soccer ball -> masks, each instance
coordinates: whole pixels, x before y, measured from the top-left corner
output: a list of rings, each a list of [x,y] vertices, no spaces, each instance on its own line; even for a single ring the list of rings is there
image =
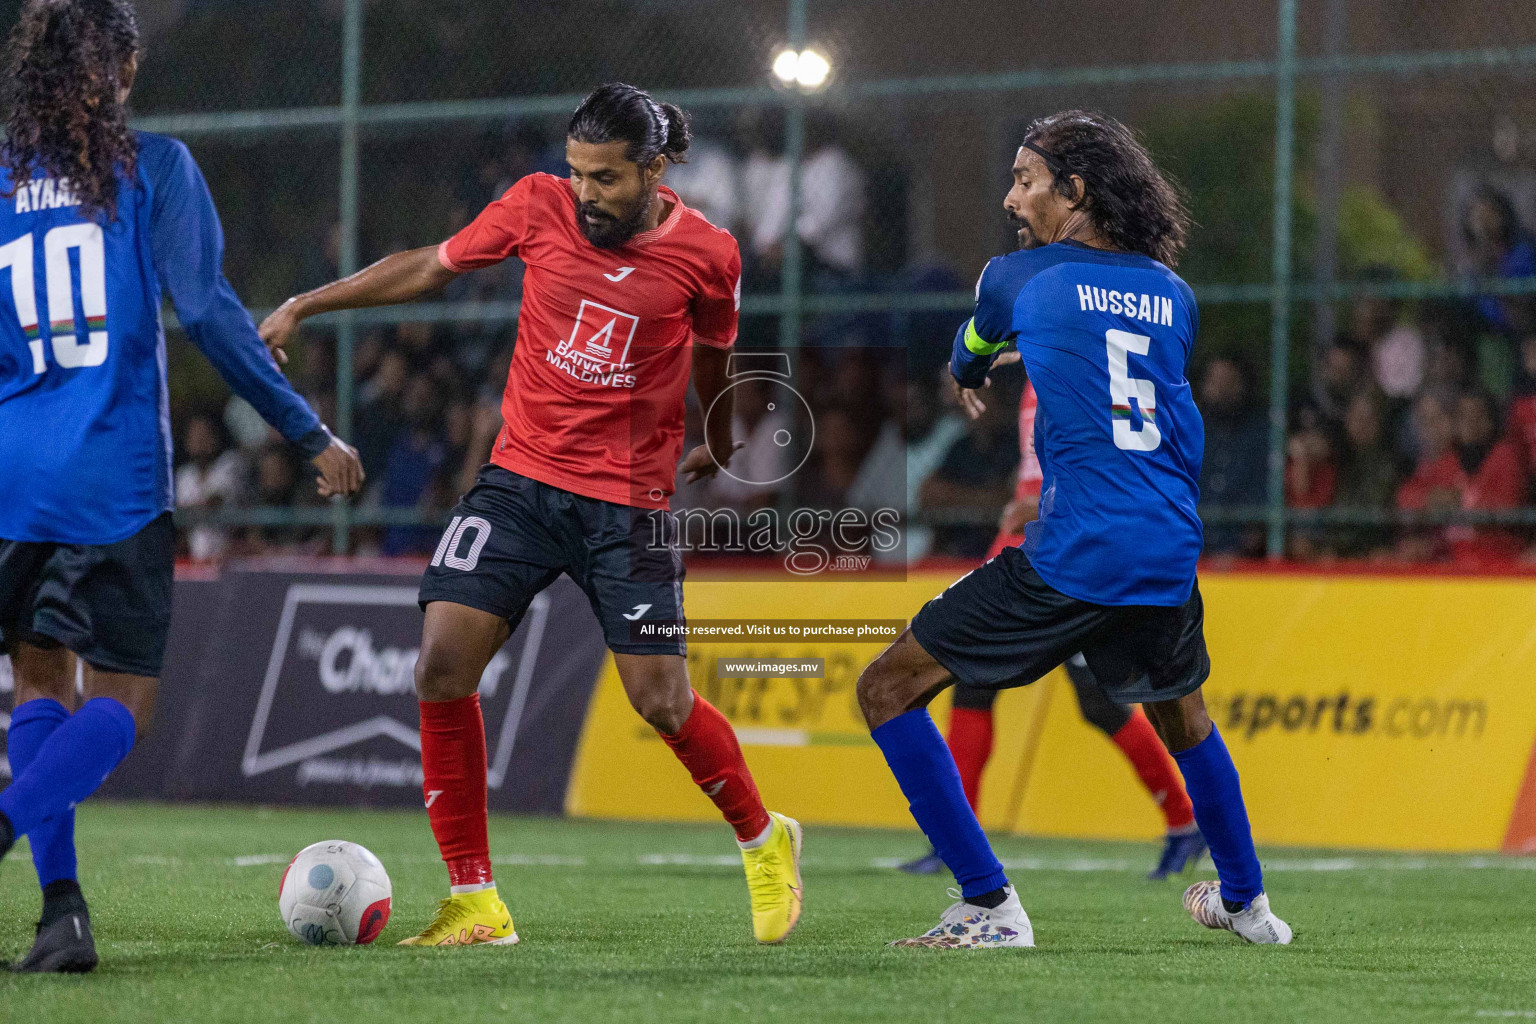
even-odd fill
[[[280,910],[284,924],[295,937],[311,945],[368,944],[375,940],[385,927],[391,911],[392,884],[382,864],[374,854],[360,845],[338,839],[314,844],[300,851],[285,871],[280,886]]]

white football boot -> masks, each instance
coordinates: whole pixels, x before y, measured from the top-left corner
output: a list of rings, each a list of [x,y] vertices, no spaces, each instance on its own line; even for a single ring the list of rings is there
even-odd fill
[[[1267,895],[1262,893],[1256,897],[1241,911],[1234,914],[1226,909],[1220,896],[1220,882],[1207,879],[1190,886],[1184,894],[1183,903],[1195,921],[1208,928],[1231,930],[1250,943],[1263,944],[1290,944],[1293,934],[1291,927],[1271,911]]]
[[[1035,946],[1032,925],[1018,898],[1013,886],[1008,885],[1006,900],[995,908],[990,909],[970,904],[961,899],[946,910],[937,926],[921,936],[897,940],[890,945],[898,947],[920,947],[953,949],[964,948],[981,949]],[[961,895],[951,888],[950,894],[957,898]]]

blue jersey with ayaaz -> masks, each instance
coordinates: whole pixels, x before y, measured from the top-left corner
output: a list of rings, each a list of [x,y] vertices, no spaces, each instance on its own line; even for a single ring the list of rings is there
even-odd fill
[[[223,236],[206,184],[184,144],[162,136],[139,133],[135,176],[118,175],[117,216],[109,223],[84,217],[67,181],[38,175],[0,202],[0,540],[98,545],[131,536],[173,505],[165,342],[160,316],[163,292],[168,293],[185,331],[230,386],[284,436],[315,456],[330,440],[315,414],[279,371],[222,272]],[[0,192],[10,190],[10,175],[0,167]]]
[[[1095,249],[1069,242],[1016,252],[990,261],[978,282],[976,310],[955,339],[950,371],[963,387],[980,387],[998,351],[1015,344],[1039,399],[1034,438],[1043,478],[1038,519],[1026,525],[1024,549],[1042,579],[1065,595],[1096,604],[1176,606],[1190,598],[1202,545],[1202,529],[1196,510],[1205,432],[1186,375],[1199,321],[1190,288],[1166,266],[1146,256]]]

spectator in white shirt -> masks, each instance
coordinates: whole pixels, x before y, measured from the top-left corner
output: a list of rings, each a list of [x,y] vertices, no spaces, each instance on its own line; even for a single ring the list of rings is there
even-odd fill
[[[713,225],[726,230],[733,230],[738,214],[738,170],[736,160],[729,151],[709,140],[696,137],[690,145],[685,162],[673,166],[667,171],[665,183],[674,190],[687,206],[703,214]]]
[[[808,117],[806,154],[801,167],[800,211],[796,221],[798,235],[818,264],[840,275],[853,278],[862,270],[864,259],[863,225],[866,197],[866,177],[852,157],[832,137],[831,125],[824,117]],[[772,264],[782,260],[783,244],[788,229],[790,198],[790,165],[782,156],[767,172],[753,171],[763,177],[761,205],[751,239],[752,248],[761,259]]]

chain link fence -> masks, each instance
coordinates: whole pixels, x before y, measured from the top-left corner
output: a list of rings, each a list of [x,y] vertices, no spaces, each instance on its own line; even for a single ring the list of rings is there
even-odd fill
[[[523,173],[563,170],[563,124],[583,93],[605,80],[629,80],[691,111],[698,140],[690,163],[669,172],[669,184],[740,239],[746,265],[741,348],[820,350],[818,372],[845,382],[871,349],[905,349],[906,379],[859,390],[846,457],[867,457],[888,424],[906,445],[911,519],[922,539],[908,553],[979,554],[1013,490],[1020,377],[999,373],[999,416],[967,428],[944,403],[938,374],[982,263],[1013,244],[1000,206],[1015,149],[1030,118],[1069,106],[1104,110],[1134,126],[1188,191],[1197,226],[1181,269],[1202,303],[1202,332],[1191,373],[1210,431],[1202,510],[1212,554],[1309,558],[1520,557],[1536,526],[1531,497],[1536,436],[1536,89],[1536,7],[1519,0],[1275,0],[1241,7],[1205,0],[1158,4],[957,1],[940,11],[914,0],[703,2],[412,3],[407,0],[141,0],[147,50],[134,100],[139,126],[183,137],[206,172],[228,234],[227,273],[255,312],[400,248],[440,242]],[[192,555],[240,548],[407,552],[425,547],[487,445],[516,324],[521,275],[510,266],[469,274],[436,301],[334,317],[307,332],[289,371],[329,421],[358,443],[374,486],[359,505],[305,505],[300,469],[179,343],[172,359],[179,460],[205,485],[222,458],[242,483],[182,496]],[[784,48],[825,55],[831,75],[815,90],[781,86],[770,69]]]

